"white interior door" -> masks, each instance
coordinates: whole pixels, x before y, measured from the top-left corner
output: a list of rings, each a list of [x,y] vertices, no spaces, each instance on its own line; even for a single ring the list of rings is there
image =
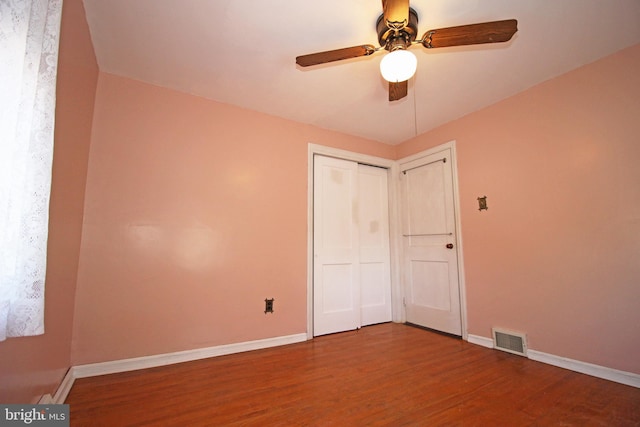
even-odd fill
[[[362,326],[391,321],[392,317],[391,302],[391,289],[389,219],[388,186],[388,174],[386,169],[364,165],[358,165],[358,186],[357,217],[359,236],[360,287],[361,295],[361,322]]]
[[[442,151],[401,165],[401,181],[403,245],[403,278],[405,289],[406,322],[457,335],[462,335],[461,309],[457,259],[453,184],[450,149]]]
[[[313,320],[313,335],[319,335],[355,329],[365,325],[391,321],[391,293],[387,170],[350,161],[316,155],[314,159],[314,211]]]

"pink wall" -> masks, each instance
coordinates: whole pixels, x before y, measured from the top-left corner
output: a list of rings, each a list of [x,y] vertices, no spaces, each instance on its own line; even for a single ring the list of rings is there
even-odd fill
[[[640,197],[640,44],[628,49],[532,88],[518,95],[422,135],[398,147],[398,159],[450,140],[457,140],[463,245],[465,266],[469,333],[490,338],[492,325],[527,332],[531,349],[640,374]],[[489,211],[478,212],[476,197],[487,195]]]
[[[74,326],[73,365],[164,353],[306,332],[307,143],[312,142],[389,158],[394,156],[395,147],[323,130],[115,76],[101,72],[98,83],[90,158]],[[264,315],[264,298],[275,298],[275,313]]]
[[[76,278],[81,237],[84,196],[94,99],[98,75],[98,70],[81,0],[64,0],[59,57],[52,189],[50,203],[50,219],[46,284],[45,334],[41,336],[10,339],[0,344],[0,403],[28,403],[37,401],[42,394],[54,392],[70,366],[72,327]]]

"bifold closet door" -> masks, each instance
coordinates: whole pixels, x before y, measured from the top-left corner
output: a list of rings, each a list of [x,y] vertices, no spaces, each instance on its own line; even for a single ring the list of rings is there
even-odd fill
[[[360,326],[359,255],[359,236],[357,224],[354,220],[354,208],[357,202],[358,186],[357,176],[358,164],[354,162],[315,155],[314,160],[314,264],[313,284],[314,336],[355,329]]]
[[[314,336],[355,329],[367,324],[391,321],[389,258],[388,206],[386,170],[363,165],[350,161],[316,155],[314,159],[314,230],[313,312]]]
[[[361,164],[358,167],[358,210],[357,217],[359,236],[359,249],[361,309],[361,326],[391,321],[392,317],[391,304],[389,212],[388,187],[388,170]]]

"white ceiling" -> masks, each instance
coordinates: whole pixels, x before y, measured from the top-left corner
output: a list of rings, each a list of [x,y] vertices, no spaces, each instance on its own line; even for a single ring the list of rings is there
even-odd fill
[[[363,44],[378,45],[375,24],[382,10],[381,0],[83,0],[100,70],[265,113],[390,144],[398,144],[433,128],[510,96],[538,83],[640,42],[640,0],[412,0],[411,5],[419,15],[419,37],[429,29],[514,18],[518,20],[518,31],[509,43],[427,50],[418,44],[411,48],[418,58],[418,72],[410,81],[408,97],[389,103],[386,83],[379,74],[379,62],[385,53],[303,69],[295,65],[295,56]]]

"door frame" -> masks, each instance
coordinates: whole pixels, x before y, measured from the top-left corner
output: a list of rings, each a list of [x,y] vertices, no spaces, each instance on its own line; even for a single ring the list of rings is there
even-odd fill
[[[313,207],[314,187],[313,183],[314,173],[314,154],[322,155],[380,167],[388,169],[389,177],[388,181],[390,250],[392,321],[398,323],[403,323],[407,320],[403,302],[406,294],[402,281],[400,272],[402,249],[401,217],[399,208],[400,198],[400,165],[450,148],[452,168],[454,208],[454,214],[456,230],[456,243],[455,247],[458,261],[458,277],[460,296],[462,335],[462,340],[468,340],[466,298],[466,293],[460,212],[459,188],[457,162],[456,141],[454,140],[397,160],[392,160],[311,143],[308,144],[308,168],[307,232],[307,339],[313,339],[313,228],[314,222]]]
[[[399,164],[393,160],[310,143],[308,143],[308,166],[307,237],[307,339],[313,339],[313,270],[314,266],[313,241],[314,211],[313,207],[314,197],[314,156],[317,154],[388,169],[389,230],[390,236],[390,254],[392,321],[401,322],[405,314],[401,303],[403,295],[401,287],[400,272],[397,268],[400,264],[398,241],[396,237],[400,232],[399,224],[398,197],[396,193],[398,188],[395,182],[398,175]]]
[[[457,259],[457,263],[460,305],[461,315],[462,339],[466,341],[468,339],[467,322],[466,297],[466,291],[464,267],[460,211],[459,186],[457,164],[456,141],[454,140],[448,142],[409,156],[396,160],[397,167],[395,171],[399,174],[402,164],[411,162],[437,153],[448,149],[450,150],[452,171],[453,187],[454,218],[456,230],[456,242],[455,247]],[[396,189],[396,193],[399,199],[401,182],[398,175],[394,182]],[[401,239],[402,239],[401,231],[394,236],[397,240],[396,245],[402,251]],[[406,294],[404,286],[401,287],[403,298]],[[406,321],[405,313],[403,309],[403,317],[402,322]],[[397,271],[400,264],[395,266]],[[396,228],[400,230],[399,223]]]

